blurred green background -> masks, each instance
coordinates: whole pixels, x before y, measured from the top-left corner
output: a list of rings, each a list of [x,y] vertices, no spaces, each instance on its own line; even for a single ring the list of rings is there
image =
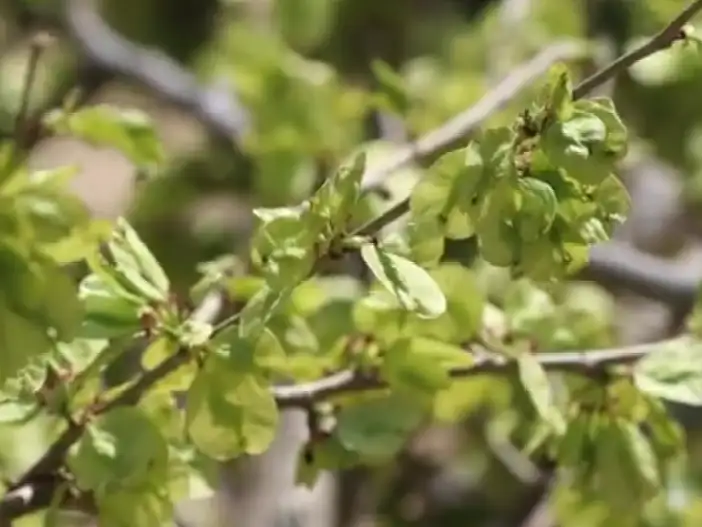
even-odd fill
[[[127,214],[162,263],[179,291],[187,291],[198,278],[198,264],[232,253],[245,256],[253,207],[298,203],[345,157],[364,141],[377,141],[376,163],[393,150],[394,144],[424,134],[473,104],[513,68],[547,46],[566,41],[581,42],[586,53],[571,65],[580,77],[663,27],[686,3],[682,0],[101,0],[0,0],[0,130],[10,132],[18,106],[29,47],[38,32],[48,31],[54,39],[42,57],[30,108],[37,115],[76,92],[90,104],[104,102],[141,108],[153,117],[168,153],[166,170],[152,177],[140,178],[121,156],[67,139],[47,139],[36,144],[30,162],[36,167],[79,163],[83,169],[74,186],[97,216]],[[322,522],[314,523],[316,505],[286,490],[295,507],[279,506],[283,490],[259,502],[239,489],[252,467],[230,466],[222,481],[226,515],[212,514],[208,502],[198,502],[183,513],[191,524],[254,525],[245,512],[274,504],[283,511],[274,525],[547,527],[554,524],[548,515],[537,515],[547,484],[548,467],[536,465],[503,441],[481,422],[479,411],[459,426],[437,426],[422,432],[396,465],[371,472],[361,469],[338,475]],[[674,258],[698,247],[702,198],[702,55],[693,47],[676,46],[639,63],[607,88],[633,133],[632,155],[625,176],[634,197],[634,243]],[[702,435],[696,432],[702,415],[687,408],[678,411],[689,431],[690,459],[679,488],[672,489],[669,503],[653,503],[644,526],[657,527],[702,525]],[[175,96],[147,87],[137,73],[140,56],[149,55],[172,69],[150,69],[152,75],[179,73],[191,100],[211,100],[216,115],[239,115],[241,136],[228,137],[191,104],[173,104]],[[669,308],[624,294],[617,297],[616,310],[606,312],[623,342],[665,335]],[[132,68],[123,69],[87,52],[80,29],[92,28],[93,16],[110,26],[133,53],[121,56]],[[18,467],[42,448],[40,424],[30,429],[0,435],[0,463]],[[556,501],[569,527],[619,524],[563,494]],[[414,176],[408,171],[393,179],[389,196],[370,196],[368,206],[372,210],[405,191]],[[534,85],[491,119],[489,124],[509,122],[536,92]],[[113,41],[98,32],[88,40],[109,53]],[[270,463],[256,473],[275,480],[276,466]],[[671,194],[673,211],[658,212]],[[482,394],[479,379],[468,388]],[[307,510],[308,517],[290,511]]]

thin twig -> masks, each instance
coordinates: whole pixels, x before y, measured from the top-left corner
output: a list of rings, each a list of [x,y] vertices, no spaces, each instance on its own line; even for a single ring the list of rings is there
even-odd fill
[[[385,176],[410,163],[436,155],[458,144],[488,117],[510,100],[527,84],[546,71],[553,63],[583,53],[571,44],[547,49],[525,65],[518,68],[475,106],[401,151],[390,161],[365,176],[365,187],[377,185]],[[68,450],[81,436],[82,426],[70,423],[67,429],[46,452],[18,481],[0,501],[0,521],[11,520],[46,506],[31,496],[38,496],[43,483],[56,476],[56,472],[63,464]],[[314,382],[291,386],[279,386],[271,388],[279,407],[307,406],[312,402],[350,391],[380,389],[387,385],[377,376],[362,376],[352,371],[343,371]],[[684,337],[659,343],[604,350],[539,354],[536,359],[548,370],[585,373],[615,364],[631,363]],[[688,7],[666,28],[645,45],[622,57],[585,81],[575,89],[576,98],[584,96],[591,89],[634,63],[682,38],[682,28],[702,6],[702,0],[697,0]],[[167,359],[153,370],[145,373],[138,381],[102,410],[106,411],[119,405],[134,404],[154,383],[179,367],[188,359],[187,353],[179,353]],[[491,355],[478,357],[472,365],[449,371],[451,378],[465,378],[479,374],[505,372],[510,370],[514,363],[504,357]],[[86,51],[117,71],[122,71],[124,64],[117,60],[125,48],[112,46],[117,55],[98,55],[101,48],[87,47]],[[74,28],[85,30],[102,22],[89,11],[72,11],[81,18],[73,18]],[[218,301],[209,296],[197,314],[209,320],[219,309],[211,309],[206,306]],[[182,103],[202,109],[201,101],[193,99],[193,89],[187,88]],[[241,131],[241,123],[232,120],[223,132],[231,138]],[[148,79],[162,79],[159,75],[143,77],[148,72],[129,70],[122,73]],[[182,96],[159,83],[158,90],[176,100]],[[86,10],[86,0],[71,0],[71,6]],[[154,61],[139,61],[140,68],[162,64]],[[399,216],[397,212],[387,211],[382,217],[395,219]],[[373,225],[374,231],[384,225],[381,221]],[[91,45],[95,44],[95,37],[83,41]],[[210,125],[221,127],[221,122],[210,121]],[[405,201],[397,210],[408,209]],[[106,36],[101,32],[98,42]],[[182,73],[173,69],[170,73]],[[17,507],[18,498],[22,507]]]
[[[375,168],[364,176],[364,187],[373,187],[378,185],[391,174],[409,164],[439,155],[455,147],[478,128],[484,121],[517,95],[524,86],[541,76],[556,62],[582,54],[581,48],[566,44],[547,49],[516,69],[475,105],[437,129],[427,134],[401,150],[381,166]],[[666,27],[643,45],[620,57],[576,86],[573,91],[573,98],[577,100],[585,96],[593,89],[637,62],[671,45],[684,37],[683,28],[696,13],[702,9],[702,0],[697,0],[686,8]],[[409,211],[409,198],[395,205],[381,215],[359,229],[355,234],[362,235],[370,235],[396,220]]]
[[[468,136],[477,131],[486,120],[512,100],[526,87],[532,84],[541,77],[557,62],[582,57],[585,52],[583,46],[572,42],[563,42],[548,47],[526,62],[517,67],[474,105],[459,114],[441,126],[400,149],[383,163],[372,167],[364,174],[363,183],[364,190],[371,190],[381,185],[389,175],[410,164],[424,162],[456,147]],[[409,212],[409,199],[405,199],[356,230],[354,234],[360,236],[372,235]]]
[[[70,420],[67,428],[54,442],[39,460],[23,474],[0,501],[0,521],[16,518],[47,506],[44,493],[39,493],[37,485],[50,479],[57,484],[62,481],[54,473],[65,463],[65,457],[69,450],[80,438],[83,432],[83,426]],[[158,366],[146,372],[131,386],[110,402],[101,408],[97,413],[102,414],[120,406],[136,404],[141,396],[159,381],[185,364],[190,358],[190,351],[182,348],[179,352],[162,361]],[[212,322],[220,312],[223,300],[221,293],[217,291],[207,296],[193,314],[192,319],[203,322]],[[27,505],[24,509],[18,506],[18,500]]]
[[[109,73],[121,75],[138,82],[171,103],[192,113],[218,137],[234,148],[238,148],[249,128],[249,115],[229,89],[202,87],[194,76],[163,53],[141,47],[126,40],[108,26],[97,13],[95,0],[67,0],[65,15],[67,27],[83,54],[93,66]]]
[[[569,352],[552,352],[537,354],[536,359],[548,371],[572,372],[587,374],[612,365],[621,365],[633,363],[653,352],[684,341],[687,337],[682,336],[654,343],[634,345],[627,347]],[[375,390],[387,388],[387,384],[377,376],[362,375],[352,370],[345,370],[322,379],[308,383],[288,386],[277,386],[272,388],[276,401],[281,408],[296,407],[307,407],[311,404],[341,394],[357,391]],[[477,355],[472,365],[451,369],[448,374],[452,378],[468,378],[478,375],[510,372],[514,365],[514,361],[501,355]]]
[[[528,86],[532,84],[544,75],[555,63],[584,57],[588,51],[581,43],[565,41],[549,46],[524,63],[516,67],[500,82],[476,103],[437,128],[422,136],[410,144],[400,149],[381,164],[369,168],[364,175],[363,188],[368,190],[382,184],[389,175],[412,163],[419,162],[447,151],[459,145],[466,137],[475,132],[489,118],[511,101]]]
[[[686,38],[684,30],[685,26],[702,8],[702,0],[695,0],[664,28],[652,38],[637,48],[619,58],[583,81],[573,90],[573,99],[581,99],[596,87],[603,84],[618,74],[626,70],[632,65],[657,52],[666,49],[676,42]]]

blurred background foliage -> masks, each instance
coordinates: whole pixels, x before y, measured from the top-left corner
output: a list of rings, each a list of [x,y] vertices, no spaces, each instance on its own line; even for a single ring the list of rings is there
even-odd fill
[[[155,116],[167,150],[166,169],[152,178],[128,182],[130,196],[117,206],[98,207],[119,195],[109,170],[93,170],[79,190],[99,216],[125,212],[165,267],[177,290],[186,292],[199,277],[199,264],[233,252],[246,259],[253,206],[277,206],[298,202],[363,141],[377,141],[377,163],[403,140],[424,134],[476,102],[516,65],[557,40],[581,41],[587,53],[572,65],[580,76],[592,71],[601,56],[613,56],[660,29],[682,8],[682,0],[102,0],[97,7],[103,19],[125,39],[151,50],[159,50],[191,72],[205,90],[210,85],[234,94],[249,114],[241,140],[236,144],[212,133],[195,118],[173,118],[169,104],[126,77],[95,66],[71,39],[64,0],[0,0],[0,130],[11,131],[19,100],[31,39],[38,30],[49,30],[54,39],[41,61],[30,107],[36,112],[64,101],[74,87],[89,101],[111,101],[140,107]],[[338,516],[340,526],[361,525],[353,516],[363,509],[374,517],[378,526],[506,526],[545,527],[551,523],[526,523],[545,490],[542,469],[511,450],[501,429],[519,438],[510,408],[513,388],[507,381],[478,378],[456,383],[451,396],[437,402],[437,416],[465,415],[464,424],[422,432],[401,459],[391,466],[343,475]],[[702,202],[702,60],[698,53],[676,46],[638,64],[615,82],[613,96],[634,137],[633,152],[645,152],[675,169],[676,178],[685,190],[682,206],[691,220],[682,227],[693,236],[699,229],[699,209]],[[559,314],[576,335],[554,335],[546,322],[525,316],[519,321],[542,336],[544,347],[565,346],[571,341],[596,348],[620,340],[614,331],[619,305],[596,285],[556,292],[553,299],[530,298],[528,292],[504,288],[504,279],[490,270],[478,271],[493,295],[514,312]],[[702,416],[682,414],[689,429],[689,465],[680,468],[680,486],[651,506],[643,525],[654,527],[696,526],[702,523],[702,438],[693,425]],[[42,450],[41,428],[0,434],[0,461],[11,472]],[[601,509],[563,491],[555,501],[567,527],[614,526],[619,522],[601,515]],[[377,210],[406,190],[417,175],[411,168],[393,178],[387,194],[368,197],[368,211]],[[537,92],[528,88],[488,123],[509,123]],[[499,416],[489,427],[475,426],[483,411]]]

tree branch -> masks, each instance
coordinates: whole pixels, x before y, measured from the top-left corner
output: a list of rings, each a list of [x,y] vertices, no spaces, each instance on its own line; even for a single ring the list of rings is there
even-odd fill
[[[241,143],[244,135],[249,129],[249,115],[229,89],[201,86],[195,77],[166,55],[157,51],[143,48],[126,40],[108,26],[101,18],[96,10],[95,0],[66,0],[65,20],[67,28],[84,56],[95,68],[113,74],[121,75],[135,81],[156,93],[165,100],[195,115],[216,136],[236,149]]]
[[[249,127],[249,116],[240,103],[225,90],[217,91],[201,87],[194,76],[163,54],[145,49],[127,41],[108,27],[95,10],[94,0],[68,0],[66,6],[67,26],[83,53],[94,66],[105,72],[121,74],[147,87],[165,99],[193,113],[218,137],[229,142],[240,140]],[[585,54],[584,48],[573,42],[563,42],[547,48],[517,68],[474,105],[440,127],[400,150],[381,164],[368,170],[364,177],[364,191],[379,187],[387,176],[413,162],[421,162],[454,148],[483,125],[486,120],[546,72],[556,62],[578,58]],[[613,282],[638,294],[684,307],[690,304],[702,275],[681,274],[677,266],[664,259],[613,242],[591,252],[590,263],[586,274],[600,281]],[[575,97],[581,97],[599,84],[605,82],[637,61],[668,46],[680,38],[683,27],[702,7],[702,0],[698,0],[689,5],[665,28],[646,43],[589,77],[574,89]],[[373,234],[383,227],[395,221],[408,212],[408,201],[404,200],[359,229],[357,234]]]
[[[524,63],[516,67],[477,102],[439,127],[399,150],[384,162],[368,169],[364,175],[363,186],[364,190],[370,190],[382,184],[388,176],[412,163],[422,162],[457,147],[467,137],[478,130],[486,120],[510,102],[526,88],[547,73],[555,63],[584,57],[586,53],[584,46],[576,42],[565,41],[549,46]]]
[[[476,130],[488,118],[518,94],[523,87],[545,73],[554,62],[576,57],[582,51],[572,45],[563,44],[547,49],[516,69],[472,107],[440,127],[400,150],[381,165],[371,168],[364,176],[364,189],[371,189],[380,185],[382,181],[394,172],[414,162],[421,162],[440,155],[456,147]],[[679,274],[677,266],[664,259],[650,255],[616,242],[612,242],[599,249],[591,250],[587,274],[598,279],[614,281],[636,293],[648,297],[662,300],[683,308],[691,304],[702,274]],[[661,31],[641,46],[624,55],[580,83],[573,91],[574,99],[582,98],[593,89],[637,62],[685,37],[684,27],[702,8],[702,0],[695,0]],[[409,211],[409,197],[391,207],[383,213],[355,231],[355,235],[371,235],[400,218]]]
[[[105,26],[88,3],[93,0],[68,0],[68,22],[85,53],[102,67],[138,80],[173,102],[191,110],[218,134],[231,140],[239,139],[246,126],[245,112],[232,100],[221,106],[223,99],[212,100],[212,94],[203,92],[193,78],[163,55],[143,50],[126,42]],[[582,49],[574,44],[562,44],[548,49],[517,69],[473,107],[399,152],[394,158],[365,175],[364,187],[369,188],[380,183],[387,175],[408,164],[435,156],[456,146],[490,116],[513,98],[523,87],[547,71],[554,62],[582,55]],[[84,427],[70,422],[68,427],[37,462],[15,483],[0,501],[0,524],[47,506],[46,495],[51,497],[62,480],[58,473],[70,448],[81,436]],[[686,338],[680,337],[658,343],[611,349],[538,354],[537,359],[545,369],[552,371],[571,371],[586,374],[614,364],[630,364],[648,354]],[[387,385],[376,375],[363,375],[349,369],[311,383],[271,388],[280,408],[303,406],[343,393],[360,390],[382,389]],[[573,96],[579,98],[634,63],[684,37],[681,29],[702,7],[702,0],[697,0],[691,4],[663,30],[641,47],[620,58],[576,87]],[[189,359],[189,353],[182,351],[142,375],[138,381],[100,411],[105,412],[117,406],[136,403],[141,395],[166,375],[174,371]],[[480,355],[471,366],[453,369],[449,373],[452,378],[465,378],[480,374],[509,372],[514,363],[504,356]],[[651,276],[645,277],[646,284],[658,282],[664,291],[689,298],[694,288],[692,283],[668,285],[661,278],[670,278],[670,267],[657,269],[648,261]],[[360,230],[361,234],[375,232],[406,212],[409,204],[406,200]],[[194,316],[201,320],[213,321],[219,310],[221,296],[214,294],[207,297]],[[630,254],[617,265],[632,261]],[[610,263],[610,271],[618,267]],[[642,269],[640,260],[635,269]]]
[[[364,188],[377,186],[392,173],[414,162],[420,162],[428,158],[440,155],[456,147],[478,128],[487,119],[517,95],[524,86],[542,76],[556,62],[582,55],[582,49],[569,44],[563,44],[548,48],[526,63],[516,69],[472,107],[460,114],[437,129],[428,133],[403,149],[382,165],[372,169],[364,175]],[[573,89],[573,100],[581,99],[593,89],[637,62],[669,46],[684,37],[683,27],[698,11],[702,10],[702,0],[697,0],[690,5],[667,26],[650,40],[627,54],[620,57],[610,64],[586,79]],[[355,234],[364,235],[372,234],[396,220],[409,210],[409,199],[405,199],[368,224],[359,229]]]
[[[11,520],[44,508],[50,503],[46,501],[46,486],[50,486],[55,490],[65,480],[56,473],[64,465],[66,456],[69,450],[80,438],[84,430],[83,426],[70,420],[67,428],[54,442],[39,460],[34,463],[10,488],[0,501],[0,525],[7,520]],[[162,361],[158,366],[142,374],[137,381],[118,396],[99,410],[96,414],[102,414],[120,406],[136,404],[141,396],[159,381],[186,363],[191,357],[189,350],[182,348],[179,352]],[[191,316],[194,320],[211,323],[218,317],[223,301],[222,293],[216,291],[206,297]]]
[[[691,3],[663,29],[653,37],[639,47],[620,57],[604,68],[598,71],[580,83],[573,91],[573,98],[578,99],[582,98],[595,88],[627,69],[634,64],[655,53],[669,47],[675,42],[686,38],[684,27],[702,8],[702,0],[696,0]]]
[[[536,354],[536,358],[543,368],[549,371],[571,372],[585,374],[595,373],[609,366],[631,364],[645,356],[666,347],[684,342],[688,337],[681,336],[655,343],[634,345],[628,347],[567,352],[551,352]],[[313,382],[288,386],[277,386],[272,388],[276,400],[280,408],[306,407],[316,402],[322,401],[334,396],[351,392],[383,389],[389,386],[376,375],[364,375],[352,370],[346,370]],[[456,379],[463,379],[482,374],[507,373],[515,366],[514,361],[502,355],[490,354],[479,354],[471,365],[450,370],[449,377]]]

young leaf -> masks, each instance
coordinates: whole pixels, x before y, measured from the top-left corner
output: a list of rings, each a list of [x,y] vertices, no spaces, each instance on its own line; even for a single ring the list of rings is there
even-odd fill
[[[430,267],[436,265],[444,254],[444,242],[443,231],[439,220],[432,218],[416,218],[409,223],[407,230],[408,243],[412,259],[419,265],[423,267]]]
[[[127,110],[108,105],[96,105],[82,108],[68,115],[58,110],[47,115],[46,120],[48,127],[60,134],[69,134],[85,140],[96,145],[113,147],[120,151],[139,168],[149,172],[154,171],[164,158],[163,148],[149,118],[143,113],[136,110]]]
[[[475,143],[470,143],[467,147],[447,153],[436,161],[430,168],[428,174],[416,184],[410,197],[410,208],[414,219],[421,222],[435,218],[443,221],[445,236],[457,239],[462,239],[473,235],[474,229],[470,214],[477,210],[480,201],[482,187],[487,179],[482,152],[484,148]]]
[[[160,291],[164,296],[168,294],[170,286],[168,278],[161,266],[144,242],[140,238],[137,233],[125,219],[120,217],[117,221],[116,227],[116,231],[123,241],[125,247],[133,258],[134,263],[138,268],[144,277]]]
[[[590,415],[587,413],[579,413],[572,421],[568,422],[566,431],[559,444],[558,451],[558,462],[562,465],[568,467],[576,467],[580,464],[589,462],[585,453],[589,446]]]
[[[528,394],[536,410],[541,418],[552,427],[553,431],[558,434],[563,434],[566,429],[563,417],[559,409],[555,404],[549,381],[545,371],[541,365],[531,353],[521,353],[517,358],[519,377],[522,385]]]
[[[252,373],[240,372],[235,363],[219,355],[212,355],[198,374],[188,392],[186,408],[186,424],[189,436],[200,451],[215,460],[227,460],[246,454],[254,455],[263,453],[268,447],[275,436],[278,420],[278,412],[276,403],[264,379]]]
[[[657,345],[652,343],[651,350],[635,365],[634,376],[636,385],[641,391],[666,400],[693,406],[702,406],[702,343],[690,338],[683,338]]]
[[[627,129],[618,114],[611,99],[603,97],[598,97],[590,99],[581,99],[574,104],[576,108],[599,118],[606,125],[606,137],[604,143],[604,147],[610,153],[619,158],[623,157],[627,152],[628,133]]]
[[[560,64],[553,67],[549,73],[549,80],[543,92],[543,102],[558,119],[567,119],[572,111],[572,85],[568,70],[564,65]]]
[[[174,339],[168,336],[161,336],[150,343],[141,356],[141,364],[147,370],[151,370],[178,352],[180,348],[179,343]],[[173,391],[183,391],[188,389],[194,378],[197,370],[194,364],[190,363],[186,363],[159,381],[157,389],[168,392]]]
[[[554,190],[546,183],[535,178],[525,177],[518,180],[517,184],[520,201],[518,216],[518,227],[524,241],[529,242],[535,241],[544,235],[551,226],[556,216],[558,202]]]
[[[666,410],[664,404],[660,401],[651,397],[647,397],[647,418],[645,423],[651,440],[651,444],[657,455],[663,460],[670,459],[683,453],[685,448],[685,442],[684,431],[682,427]]]
[[[485,303],[485,294],[475,274],[470,270],[460,264],[446,263],[429,271],[430,275],[444,293],[447,301],[447,310],[437,318],[412,321],[411,328],[414,334],[433,338],[449,343],[460,345],[474,338],[482,326],[483,322],[483,310]]]
[[[252,259],[263,271],[267,282],[270,287],[278,289],[295,286],[310,274],[316,258],[315,245],[318,235],[318,227],[313,221],[308,209],[286,208],[280,209],[258,209],[253,212],[263,222],[257,229],[252,242]]]
[[[141,306],[113,292],[105,282],[98,275],[92,274],[84,278],[79,287],[79,298],[83,305],[85,314],[80,331],[80,336],[84,338],[91,338],[100,339],[134,335],[140,328],[139,310]]]
[[[68,464],[81,488],[100,492],[140,486],[165,477],[168,463],[168,449],[167,444],[159,429],[139,408],[126,406],[117,408],[99,417],[88,425],[74,452],[69,457]]]
[[[11,394],[4,391],[0,393],[0,424],[23,424],[40,413],[42,409],[36,397],[26,393],[16,394]]]
[[[409,311],[415,312],[418,316],[426,318],[436,318],[445,312],[447,307],[446,300],[441,290],[427,272],[409,260],[385,251],[374,244],[370,243],[361,246],[361,255],[367,265],[382,285],[395,296],[402,306]]]
[[[469,353],[458,347],[440,342],[435,340],[418,337],[419,338],[406,338],[399,340],[385,353],[382,368],[383,375],[392,387],[401,388],[422,395],[431,395],[449,385],[449,369],[456,366],[466,366],[472,364],[473,360]]]
[[[605,418],[598,433],[596,446],[598,490],[611,506],[622,511],[638,508],[654,496],[660,489],[661,482],[656,459],[650,444],[636,424],[617,418]]]
[[[19,370],[28,364],[31,358],[39,355],[49,350],[52,343],[49,338],[44,324],[33,321],[17,314],[4,301],[0,294],[0,351],[0,382],[15,375]]]
[[[131,244],[126,239],[120,229],[116,229],[113,234],[112,239],[107,243],[112,261],[107,264],[110,268],[108,272],[129,292],[147,302],[164,302],[168,295],[168,287],[162,288],[163,282],[157,278],[158,285],[151,280],[152,265],[148,267],[149,276],[146,274],[143,265],[144,254],[137,256],[134,251]],[[152,264],[158,267],[158,263],[154,259]]]
[[[321,222],[325,226],[324,235],[328,241],[343,231],[356,203],[360,197],[361,183],[366,164],[366,155],[361,151],[340,167],[333,176],[324,183],[311,199],[309,213],[313,217]]]
[[[292,287],[282,290],[273,290],[266,285],[262,288],[254,295],[240,312],[239,331],[239,336],[253,343],[261,336],[267,323],[284,304],[289,299],[293,289]]]
[[[121,489],[114,491],[99,493],[97,499],[99,522],[100,527],[154,527],[160,525],[167,525],[173,517],[173,505],[166,488],[150,485],[146,485],[138,487]]]

